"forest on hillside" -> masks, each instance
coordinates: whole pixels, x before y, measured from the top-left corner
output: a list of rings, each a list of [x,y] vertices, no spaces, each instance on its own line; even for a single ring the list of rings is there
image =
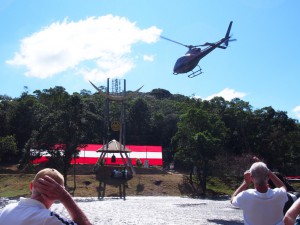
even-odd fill
[[[126,144],[137,145],[161,145],[163,149],[163,159],[165,167],[174,162],[176,167],[194,172],[196,167],[199,180],[212,174],[237,173],[242,164],[246,165],[251,157],[256,156],[264,160],[270,168],[289,175],[300,175],[300,127],[298,121],[288,117],[286,112],[274,109],[270,106],[254,110],[250,103],[237,98],[227,102],[221,97],[216,97],[208,101],[178,94],[172,94],[166,89],[154,89],[150,92],[144,93],[129,92],[133,96],[127,99],[125,109],[126,113]],[[0,163],[19,163],[24,166],[30,161],[30,149],[48,149],[58,143],[64,143],[66,147],[63,157],[57,156],[54,151],[50,152],[56,163],[61,162],[64,174],[68,171],[71,158],[76,155],[78,146],[87,143],[103,143],[105,97],[97,92],[93,94],[89,91],[83,90],[78,93],[69,94],[64,87],[56,86],[57,87],[41,90],[36,90],[32,94],[25,90],[19,97],[15,98],[0,94]],[[117,102],[110,105],[110,122],[119,119],[120,109]],[[110,129],[107,135],[111,139],[118,139],[118,133]]]

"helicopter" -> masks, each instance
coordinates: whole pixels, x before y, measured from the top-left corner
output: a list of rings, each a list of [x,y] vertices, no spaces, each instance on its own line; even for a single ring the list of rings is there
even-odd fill
[[[231,21],[229,24],[225,37],[214,43],[206,42],[205,44],[199,45],[186,45],[170,39],[163,36],[160,36],[161,38],[175,43],[186,47],[189,49],[184,56],[180,57],[176,62],[173,70],[173,74],[175,75],[187,73],[192,72],[187,77],[192,78],[199,75],[203,73],[201,68],[198,64],[201,59],[217,48],[225,49],[228,47],[228,43],[231,41],[236,41],[236,39],[231,39],[230,33],[231,27],[233,22]],[[201,50],[200,46],[202,47],[206,47],[205,49]],[[197,70],[193,71],[195,67],[198,67]]]

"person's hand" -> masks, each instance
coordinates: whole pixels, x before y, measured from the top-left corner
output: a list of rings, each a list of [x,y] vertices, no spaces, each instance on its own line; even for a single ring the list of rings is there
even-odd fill
[[[63,185],[61,185],[54,180],[50,177],[46,175],[42,178],[40,178],[35,182],[33,182],[33,185],[34,189],[40,193],[42,197],[43,198],[51,203],[49,207],[49,209],[53,201],[58,200],[64,205],[73,221],[77,224],[84,225],[92,225],[92,224],[82,210],[81,210],[72,197],[65,189]]]
[[[244,181],[248,184],[250,184],[252,181],[251,175],[249,170],[248,170],[244,172]]]
[[[53,179],[47,175],[42,178],[39,178],[38,181],[34,182],[33,185],[34,187],[43,197],[53,201],[56,200],[63,200],[68,194],[68,193],[63,186],[58,183]]]
[[[261,161],[258,157],[254,156],[253,156],[252,160],[255,162],[261,162]]]

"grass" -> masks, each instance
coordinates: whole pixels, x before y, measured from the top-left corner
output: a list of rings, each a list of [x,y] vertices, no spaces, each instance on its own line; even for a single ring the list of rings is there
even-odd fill
[[[207,189],[211,190],[215,193],[226,195],[232,195],[232,194],[234,190],[230,187],[232,186],[231,184],[235,181],[231,180],[231,182],[225,182],[219,178],[217,177],[210,177],[208,180],[207,185]]]
[[[0,189],[1,197],[11,197],[28,196],[29,192],[29,184],[32,179],[33,179],[33,175],[15,174],[4,174],[0,175]]]
[[[158,168],[147,169],[143,168],[140,169],[136,168],[137,174],[126,183],[126,196],[182,196],[191,195],[191,189],[185,178],[185,174],[169,173]],[[24,173],[20,173],[15,167],[9,166],[11,167],[0,168],[0,189],[1,197],[9,197],[16,198],[21,196],[26,197],[30,196],[29,186],[30,182],[34,177],[35,171]],[[91,166],[80,166],[76,168],[75,183],[73,175],[68,175],[68,187],[73,190],[73,195],[79,197],[98,197],[99,193],[99,182]],[[218,178],[210,178],[207,183],[208,193],[215,195],[220,194],[231,195],[235,187],[232,183],[232,179],[225,182]],[[105,196],[119,196],[119,188],[115,185],[107,185],[105,189]]]
[[[129,196],[139,195],[150,196],[179,196],[183,194],[179,190],[178,186],[182,181],[182,175],[174,174],[168,174],[164,175],[160,174],[145,174],[143,175],[136,175],[133,179],[129,180],[126,186],[126,195]],[[0,177],[0,189],[1,197],[21,197],[19,196],[28,197],[30,194],[29,187],[30,181],[34,178],[34,174],[2,174]],[[75,175],[76,183],[74,183],[73,175],[68,175],[68,185],[70,189],[74,189],[74,196],[83,197],[97,197],[99,193],[98,194],[99,181],[97,181],[95,175]],[[105,196],[119,196],[119,190],[118,186],[112,185],[106,185]],[[155,184],[157,180],[160,181],[160,185]]]
[[[140,169],[138,173],[132,179],[127,182],[126,189],[126,196],[131,195],[160,196],[164,195],[169,196],[179,196],[185,193],[180,192],[178,184],[182,183],[182,174],[171,174],[159,169],[150,169],[146,170]],[[0,189],[1,197],[11,197],[13,198],[22,196],[27,197],[30,195],[29,184],[33,179],[36,172],[40,168],[31,169],[23,174],[18,170],[16,165],[10,165],[8,166],[0,166]],[[93,171],[93,166],[78,166],[76,170],[75,182],[72,174],[68,175],[68,188],[72,190],[74,196],[83,197],[98,197],[99,182]],[[115,185],[107,185],[105,191],[105,196],[119,196],[119,188]]]
[[[182,174],[173,174],[163,175],[157,174],[151,175],[147,174],[145,175],[137,175],[127,183],[126,190],[126,195],[129,196],[174,196],[189,195],[189,189],[182,190],[183,183]],[[18,197],[20,196],[29,197],[29,184],[35,175],[19,175],[15,174],[13,175],[0,175],[0,189],[1,197]],[[99,195],[98,190],[99,182],[96,180],[94,175],[76,175],[76,187],[74,192],[74,196],[83,197],[95,197]],[[208,182],[208,189],[212,190],[214,193],[231,194],[231,190],[219,181],[217,185],[213,182]],[[118,186],[108,185],[106,187],[105,196],[118,196],[119,192]],[[68,182],[69,188],[74,188],[74,180],[71,174],[68,178]],[[155,181],[160,181],[159,185],[155,184]]]

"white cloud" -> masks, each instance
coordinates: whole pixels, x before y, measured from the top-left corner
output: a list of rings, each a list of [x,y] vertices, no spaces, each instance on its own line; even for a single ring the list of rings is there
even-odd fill
[[[226,100],[229,101],[235,98],[242,98],[247,95],[246,94],[246,93],[235,91],[234,89],[226,88],[224,90],[220,91],[220,92],[209,96],[204,99],[206,100],[210,100],[215,97],[218,96],[218,97],[222,97]]]
[[[134,58],[131,54],[132,45],[138,42],[143,42],[149,44],[157,41],[161,32],[161,30],[154,26],[144,29],[137,27],[135,23],[125,18],[111,15],[99,17],[90,17],[84,20],[77,21],[77,22],[65,20],[61,22],[55,22],[30,36],[21,40],[21,44],[19,52],[15,53],[14,58],[6,61],[9,65],[25,66],[27,70],[25,75],[40,78],[47,78],[70,69],[76,71],[77,74],[83,75],[86,80],[97,81],[101,81],[107,78],[122,77],[134,67]]]
[[[152,62],[154,60],[154,56],[152,55],[144,55],[143,57],[144,61],[148,61]]]
[[[295,112],[295,116],[298,118],[300,118],[300,106],[295,107],[292,111],[293,111],[294,114]]]

